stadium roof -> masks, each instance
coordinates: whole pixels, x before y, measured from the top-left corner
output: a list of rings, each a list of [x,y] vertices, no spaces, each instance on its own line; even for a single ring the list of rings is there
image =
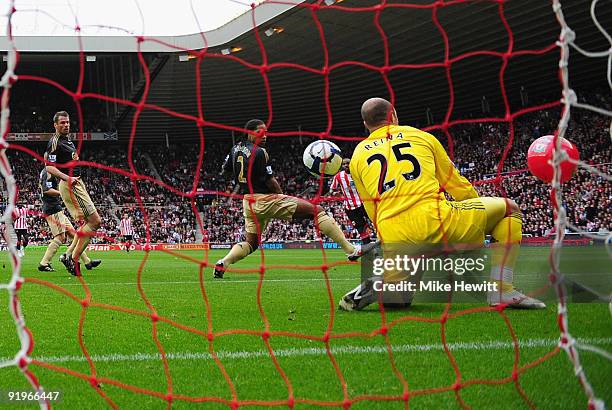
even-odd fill
[[[66,3],[44,0],[36,0],[32,6],[26,3],[14,13],[11,25],[17,49],[23,52],[78,52],[82,49],[86,52],[136,52],[138,48],[137,35],[157,39],[141,43],[142,52],[165,52],[176,51],[166,45],[186,49],[199,49],[208,46],[220,45],[230,41],[253,28],[253,18],[260,25],[291,8],[303,0],[280,4],[257,1],[254,16],[250,5],[231,0],[207,0],[203,2],[191,2],[187,0],[175,0],[170,7],[167,2],[108,0],[101,2],[82,1],[74,0],[72,11]],[[11,49],[6,35],[0,38],[0,50],[5,51]],[[75,31],[77,17],[80,30],[81,45]],[[0,26],[0,32],[6,33],[6,19]]]
[[[250,3],[244,3],[234,0],[208,0],[204,1],[182,0],[174,0],[170,3],[166,2],[134,0],[107,0],[99,2],[88,0],[72,0],[68,1],[48,0],[17,0],[16,5],[17,12],[12,15],[13,36],[71,36],[75,34],[75,25],[78,20],[82,35],[95,36],[117,36],[126,35],[163,36],[187,35],[218,28],[251,9]],[[0,32],[5,34],[7,21],[3,20],[0,24]],[[256,4],[263,2],[255,0]]]
[[[363,130],[359,113],[361,102],[372,96],[389,97],[389,86],[394,90],[400,122],[426,124],[426,109],[430,110],[435,123],[441,123],[448,111],[450,98],[448,81],[444,66],[413,68],[404,64],[444,63],[445,43],[431,7],[404,8],[406,1],[398,0],[379,10],[365,9],[380,3],[376,0],[345,0],[328,8],[322,1],[309,1],[294,7],[266,2],[256,8],[258,15],[266,9],[270,11],[255,36],[251,21],[237,19],[228,25],[242,24],[240,34],[209,48],[200,65],[203,118],[212,122],[240,127],[250,118],[258,117],[267,120],[270,115],[267,97],[270,97],[272,112],[271,132],[304,130],[323,133],[331,124],[331,131],[342,135]],[[510,0],[502,3],[495,1],[478,1],[437,7],[435,14],[448,39],[448,51],[450,59],[478,51],[486,50],[503,54],[509,50],[509,37],[499,13],[501,7],[512,31],[513,47],[511,51],[552,49],[543,55],[523,55],[510,58],[503,77],[512,112],[521,108],[521,88],[529,96],[528,105],[559,100],[561,95],[558,75],[559,49],[553,47],[561,31],[549,1]],[[505,116],[499,80],[503,59],[492,55],[472,55],[453,62],[449,70],[453,83],[454,102],[451,119],[480,116],[484,96],[492,116]],[[147,102],[185,114],[197,116],[196,70],[198,59],[179,61],[179,53],[168,54],[152,82]],[[145,110],[138,121],[137,136],[139,140],[163,139],[165,134],[178,139],[198,137],[194,121],[180,120],[156,110]],[[608,50],[610,45],[596,28],[589,14],[590,3],[583,0],[563,0],[563,9],[568,23],[576,32],[578,45],[588,50]],[[580,91],[611,93],[606,83],[606,58],[584,58],[572,49],[570,63],[570,85]],[[603,27],[612,27],[612,7],[601,2],[595,10]],[[121,138],[129,134],[132,116],[129,112],[119,125]],[[228,131],[205,127],[206,137],[228,137]],[[284,29],[279,35],[264,36],[264,30],[277,27]],[[259,69],[264,55],[270,68],[265,77]],[[385,65],[386,58],[391,69],[383,75],[374,69]],[[412,0],[410,4],[432,5],[432,0]],[[222,50],[234,47],[241,51],[222,56]],[[306,5],[318,3],[322,6],[315,12]],[[21,71],[28,70],[27,59],[22,59]],[[328,76],[320,72],[327,62]]]

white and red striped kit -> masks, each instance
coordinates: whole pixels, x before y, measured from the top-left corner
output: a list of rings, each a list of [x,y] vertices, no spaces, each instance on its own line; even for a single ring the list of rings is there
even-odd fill
[[[120,232],[122,236],[132,236],[134,235],[134,231],[132,227],[131,221],[130,219],[122,218],[120,222]]]
[[[27,218],[27,209],[21,207],[17,207],[14,212],[14,229],[19,230],[26,230],[28,229]]]
[[[341,190],[344,197],[344,204],[347,209],[355,209],[361,206],[362,202],[352,179],[350,175],[346,171],[342,170],[337,174],[333,178],[330,189],[333,190],[339,187]]]

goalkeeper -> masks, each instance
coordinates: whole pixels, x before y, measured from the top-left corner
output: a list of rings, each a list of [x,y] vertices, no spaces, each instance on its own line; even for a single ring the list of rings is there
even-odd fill
[[[496,282],[498,291],[487,293],[488,303],[492,306],[504,304],[514,308],[540,309],[545,307],[544,303],[521,293],[513,287],[513,272],[522,236],[522,217],[520,209],[514,201],[498,197],[479,197],[471,183],[460,174],[437,139],[432,135],[412,127],[398,125],[397,113],[389,101],[381,98],[372,98],[362,103],[361,116],[370,133],[369,137],[361,142],[354,151],[350,164],[350,171],[369,217],[373,221],[382,242],[386,244],[405,244],[420,247],[449,244],[463,246],[482,247],[486,234],[490,234],[497,242],[494,246],[491,264],[491,280]],[[377,300],[370,281],[366,281],[340,299],[340,308],[344,310],[362,309]],[[449,201],[445,198],[444,192],[451,194],[455,201]],[[403,301],[410,303],[413,294],[409,294]]]

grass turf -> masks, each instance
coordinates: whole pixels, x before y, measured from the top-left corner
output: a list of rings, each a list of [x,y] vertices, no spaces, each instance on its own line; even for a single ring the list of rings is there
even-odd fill
[[[374,332],[382,327],[382,316],[375,304],[362,312],[337,312],[336,301],[359,282],[359,265],[342,264],[329,269],[331,300],[321,271],[294,268],[322,265],[321,250],[265,250],[267,271],[259,292],[258,273],[228,273],[223,281],[213,281],[210,267],[202,272],[206,298],[200,288],[198,265],[183,258],[152,251],[145,261],[145,252],[91,254],[104,260],[100,268],[85,272],[84,279],[91,293],[91,303],[131,309],[141,315],[92,306],[84,310],[79,302],[41,283],[26,282],[19,293],[25,319],[36,341],[32,356],[48,364],[89,376],[92,372],[79,344],[79,333],[94,363],[97,376],[166,396],[169,384],[153,335],[153,324],[144,297],[162,319],[156,322],[156,334],[168,357],[173,395],[194,398],[215,398],[223,401],[200,404],[207,408],[228,408],[234,393],[242,405],[269,402],[286,404],[289,388],[280,373],[285,374],[299,409],[330,401],[337,405],[348,399],[353,409],[404,408],[405,402],[397,401],[407,389],[411,408],[459,408],[460,401],[474,408],[524,408],[529,406],[520,391],[538,408],[586,408],[586,398],[565,352],[554,350],[559,333],[555,303],[542,311],[505,311],[513,330],[520,341],[517,384],[511,379],[516,358],[509,329],[499,312],[482,312],[453,316],[444,325],[446,339],[461,377],[461,388],[456,392],[450,388],[459,380],[447,353],[442,349],[442,323],[418,321],[441,318],[445,304],[417,303],[408,310],[386,311],[386,323],[393,323],[386,336]],[[29,367],[49,391],[60,389],[64,394],[57,408],[105,408],[109,406],[86,380],[33,363]],[[570,304],[569,311],[571,333],[609,351],[612,344],[611,319],[607,304]],[[42,273],[35,270],[43,250],[29,250],[23,260],[25,278],[49,281],[82,300],[85,296],[84,287],[55,261],[56,272]],[[581,361],[598,397],[612,404],[609,380],[612,363],[597,355],[581,350]],[[169,403],[159,397],[135,393],[103,380],[101,390],[120,408],[165,408]],[[548,248],[525,248],[522,254],[515,283],[528,279],[529,273],[546,269]],[[20,348],[15,328],[6,308],[0,312],[0,361],[12,357]],[[28,384],[15,366],[0,368],[0,391],[28,389]],[[570,264],[582,266],[581,259],[593,259],[595,248],[568,249]],[[254,255],[234,266],[240,269],[258,270],[262,258]],[[332,355],[327,354],[324,341],[293,337],[296,333],[321,339],[329,328],[332,336],[329,342]],[[272,333],[268,343],[278,359],[276,366],[261,335],[267,326]],[[451,315],[483,304],[455,303],[450,308]],[[215,333],[212,348],[218,355],[218,364],[209,357],[208,331]],[[326,251],[329,263],[344,261],[341,251]],[[178,397],[171,402],[174,408],[190,408],[193,404]],[[203,252],[181,252],[182,256],[205,260]],[[6,283],[11,272],[7,262],[2,272],[0,283]],[[225,251],[209,251],[207,259],[213,262]],[[7,292],[0,293],[0,304],[8,306]],[[142,263],[141,291],[137,274]],[[79,332],[79,317],[86,315]],[[179,329],[177,324],[196,331]],[[387,340],[393,355],[387,352]]]

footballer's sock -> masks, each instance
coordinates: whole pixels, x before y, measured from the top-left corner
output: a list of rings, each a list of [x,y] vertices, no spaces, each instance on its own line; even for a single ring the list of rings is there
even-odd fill
[[[89,264],[91,261],[91,259],[90,259],[85,251],[83,251],[80,257],[80,260],[85,264]]]
[[[341,229],[333,218],[329,216],[326,212],[320,212],[317,216],[317,221],[319,228],[322,233],[330,238],[339,245],[341,246],[345,253],[349,255],[355,252],[355,248],[345,237]]]
[[[522,234],[522,218],[520,212],[515,212],[508,216],[504,217],[493,229],[491,234],[497,241],[492,247],[491,274],[491,279],[501,284],[501,291],[508,291],[512,289],[513,277],[513,270],[518,256]]]
[[[44,265],[44,266],[48,265],[50,261],[53,257],[61,245],[60,241],[54,238],[50,241],[50,242],[42,259],[40,263],[40,265]]]
[[[370,233],[369,229],[367,228],[364,229],[364,230],[360,232],[360,237],[361,241],[363,244],[367,244],[371,242]]]
[[[244,258],[253,252],[251,245],[247,242],[241,242],[235,244],[226,256],[221,260],[225,268],[234,263]]]
[[[78,237],[75,232],[75,234],[72,238],[72,240],[65,253],[69,255],[71,255],[73,252],[76,246],[78,239]]]
[[[16,245],[16,249],[19,250],[21,249],[21,243],[19,240]]]
[[[73,261],[77,262],[81,255],[85,250],[91,239],[91,234],[97,232],[87,223],[80,228],[80,232],[82,232],[82,235],[75,235],[76,238],[78,238],[77,244],[72,255]]]

